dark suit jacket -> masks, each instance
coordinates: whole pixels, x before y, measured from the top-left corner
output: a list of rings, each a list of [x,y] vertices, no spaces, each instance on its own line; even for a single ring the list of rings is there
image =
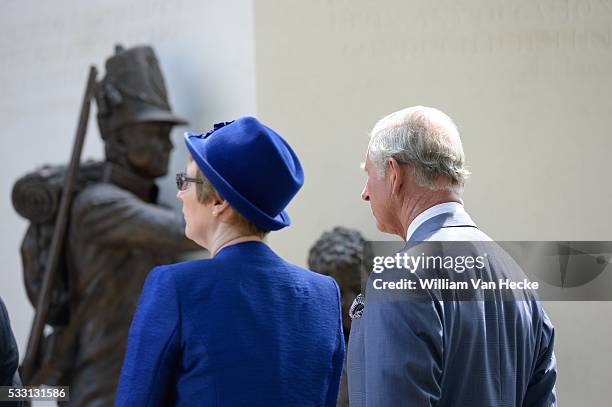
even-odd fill
[[[19,360],[18,351],[14,336],[11,328],[9,316],[5,305],[0,298],[0,386],[11,386],[18,366]]]
[[[223,248],[214,258],[158,267],[147,278],[131,328],[116,401],[118,406],[196,405],[200,406],[335,406],[342,367],[344,350],[339,290],[334,280],[288,263],[275,254],[268,246],[260,242],[245,242]]]
[[[18,386],[22,384],[17,370],[19,362],[18,348],[10,325],[10,319],[6,307],[0,297],[0,386]],[[0,401],[0,407],[20,407],[24,405],[24,402],[6,401]]]
[[[467,301],[460,298],[442,298],[436,290],[421,290],[421,299],[403,298],[396,292],[385,297],[372,288],[372,275],[366,289],[365,307],[361,318],[353,320],[348,348],[348,375],[350,402],[351,406],[393,407],[398,406],[463,406],[467,407],[556,406],[555,386],[556,366],[554,351],[554,328],[534,294],[529,291],[517,291],[515,301],[500,298]],[[476,228],[475,224],[465,212],[461,210],[444,213],[428,220],[417,229],[404,250],[409,251],[417,247],[419,241],[466,241],[467,253],[477,252],[478,241],[490,241],[489,237]],[[503,277],[507,272],[508,259],[501,252],[490,256],[482,274]]]

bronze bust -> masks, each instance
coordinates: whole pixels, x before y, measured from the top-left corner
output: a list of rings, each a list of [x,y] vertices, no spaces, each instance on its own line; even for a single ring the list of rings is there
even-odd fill
[[[359,231],[342,227],[336,227],[332,230],[324,232],[310,249],[308,259],[308,267],[313,271],[330,276],[335,279],[339,286],[341,293],[343,330],[346,344],[349,338],[351,322],[348,312],[354,299],[361,291],[361,280],[365,272],[363,267],[364,261],[365,240]],[[347,379],[343,368],[343,372],[337,405],[341,407],[348,406],[348,394]]]

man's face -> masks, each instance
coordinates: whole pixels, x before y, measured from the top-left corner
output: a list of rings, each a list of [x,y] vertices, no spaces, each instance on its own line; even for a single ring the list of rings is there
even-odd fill
[[[372,212],[377,222],[377,228],[382,232],[389,233],[393,233],[392,222],[394,215],[390,205],[391,201],[391,187],[387,173],[384,178],[380,179],[377,170],[367,154],[364,169],[367,174],[367,179],[363,190],[361,194],[362,199],[369,202],[371,207]]]
[[[173,124],[160,122],[150,122],[131,125],[123,129],[122,139],[124,144],[127,161],[131,168],[137,173],[143,176],[151,178],[156,178],[167,174],[170,153],[173,149],[173,145],[170,139],[170,132]]]

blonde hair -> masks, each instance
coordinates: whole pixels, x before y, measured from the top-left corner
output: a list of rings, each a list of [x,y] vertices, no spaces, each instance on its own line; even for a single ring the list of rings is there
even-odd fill
[[[218,200],[220,201],[224,199],[218,192],[204,175],[199,166],[197,166],[196,178],[202,181],[202,183],[196,183],[196,195],[199,203],[206,204]],[[241,230],[248,234],[256,235],[262,238],[266,236],[269,232],[259,227],[244,217],[234,209],[235,216],[232,219],[232,223]],[[188,154],[188,160],[190,163],[194,161],[192,156]]]

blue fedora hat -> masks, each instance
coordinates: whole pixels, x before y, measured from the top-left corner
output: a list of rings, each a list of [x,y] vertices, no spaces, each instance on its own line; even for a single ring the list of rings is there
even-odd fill
[[[289,225],[292,221],[284,209],[302,186],[304,179],[302,167],[298,158],[287,142],[277,133],[253,117],[243,117],[231,122],[215,124],[214,129],[205,134],[185,133],[185,142],[193,158],[206,177],[221,196],[229,202],[232,207],[247,219],[262,229],[269,231],[278,230]]]

